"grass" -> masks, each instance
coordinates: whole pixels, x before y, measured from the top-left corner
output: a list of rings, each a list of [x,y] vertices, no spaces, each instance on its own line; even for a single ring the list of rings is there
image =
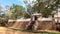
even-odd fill
[[[60,34],[60,32],[59,33],[55,33],[55,32],[46,32],[46,31],[41,32],[41,31],[38,32],[38,31],[34,31],[34,30],[18,30],[19,29],[9,28],[9,29],[15,30],[15,31],[20,31],[20,32],[31,32],[31,33],[38,33],[39,34],[41,33],[41,34]],[[8,27],[7,27],[8,28]]]

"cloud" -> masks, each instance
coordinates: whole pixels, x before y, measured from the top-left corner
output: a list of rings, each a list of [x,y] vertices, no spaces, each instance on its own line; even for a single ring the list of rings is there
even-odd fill
[[[31,2],[34,1],[35,3],[36,0],[23,0],[26,1],[29,3],[33,3]]]

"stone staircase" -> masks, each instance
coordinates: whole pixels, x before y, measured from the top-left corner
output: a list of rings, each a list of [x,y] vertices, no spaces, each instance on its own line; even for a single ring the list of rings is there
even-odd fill
[[[38,27],[39,23],[37,20],[33,26],[33,29],[36,30],[37,30],[39,26]]]
[[[32,21],[26,25],[26,30],[31,30],[33,26],[35,23],[35,21]]]

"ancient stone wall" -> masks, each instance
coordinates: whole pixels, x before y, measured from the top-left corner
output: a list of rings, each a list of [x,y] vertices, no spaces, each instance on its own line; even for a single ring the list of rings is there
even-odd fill
[[[51,30],[57,27],[55,27],[55,22],[51,21],[36,21],[32,28],[34,30]],[[26,25],[27,25],[32,21],[18,21],[20,22],[16,22],[10,27],[15,28],[21,30],[26,30]]]
[[[26,26],[29,22],[30,21],[20,21],[19,22],[15,22],[15,24],[12,24],[14,25],[10,27],[15,28],[21,30],[25,30]]]
[[[57,31],[60,31],[60,23],[55,23],[55,27]]]
[[[35,26],[34,29],[37,30],[50,30],[54,29],[55,22],[54,24],[53,21],[39,21],[35,23],[37,24],[33,25]]]

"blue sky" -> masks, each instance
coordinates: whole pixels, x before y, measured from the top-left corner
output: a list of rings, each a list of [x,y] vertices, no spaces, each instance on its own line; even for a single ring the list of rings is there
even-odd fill
[[[23,0],[0,0],[0,4],[4,9],[6,5],[12,6],[10,5],[14,4],[12,3],[24,6],[26,5],[24,4]]]

